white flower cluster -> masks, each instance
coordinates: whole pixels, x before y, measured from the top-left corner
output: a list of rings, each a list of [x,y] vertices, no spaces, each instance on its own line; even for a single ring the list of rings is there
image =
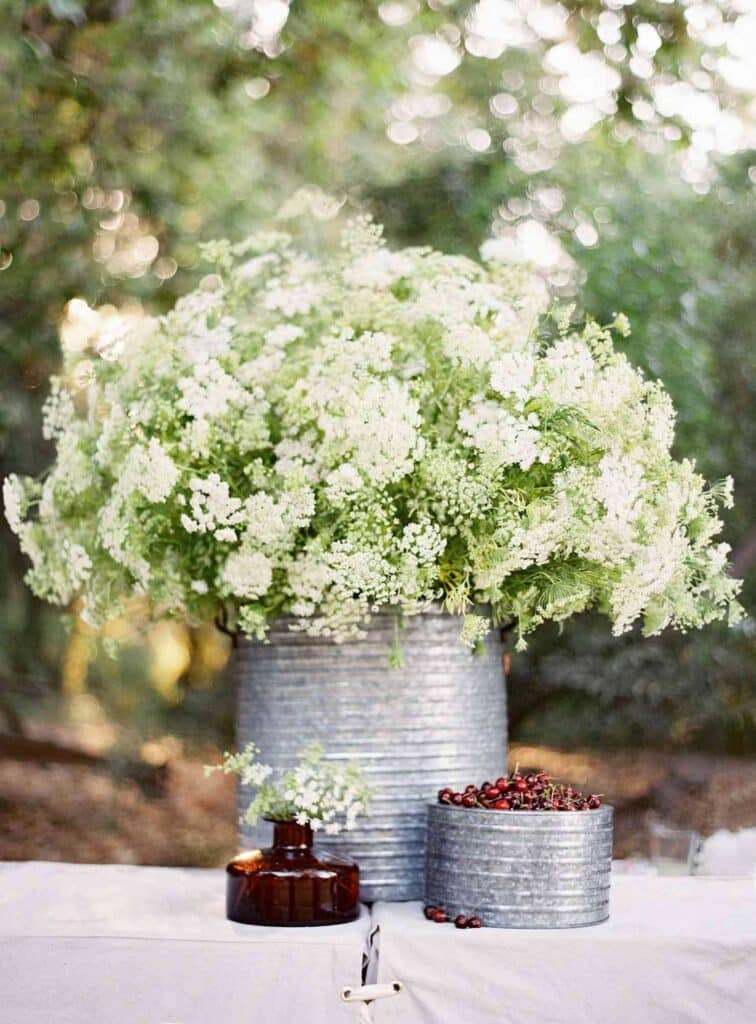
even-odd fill
[[[260,748],[250,742],[239,754],[225,754],[222,765],[206,767],[206,773],[221,771],[238,775],[242,784],[257,791],[241,820],[253,826],[261,818],[277,821],[293,821],[329,835],[339,834],[343,830],[353,830],[359,817],[368,813],[372,792],[356,762],[342,763],[325,759],[323,750],[318,744],[312,744],[300,753],[300,762],[273,781],[274,769],[259,760]]]
[[[188,533],[203,533],[211,532],[219,542],[234,542],[237,538],[236,528],[243,523],[242,500],[231,495],[228,483],[222,480],[218,473],[211,473],[206,479],[192,477],[189,482],[189,513],[181,512],[180,523]],[[186,499],[181,503],[186,504]]]
[[[284,799],[290,802],[295,812],[294,819],[299,824],[310,824],[314,831],[321,829],[328,835],[339,834],[342,830],[353,831],[358,817],[367,811],[367,791],[352,769],[347,770],[318,763],[317,751],[310,747],[310,752],[305,754],[305,760],[284,777]]]
[[[732,502],[728,484],[708,489],[691,462],[671,458],[674,412],[661,385],[647,380],[613,349],[612,329],[624,334],[628,323],[571,329],[567,315],[549,321],[543,284],[521,267],[482,264],[425,249],[389,250],[378,227],[362,217],[345,225],[341,244],[313,257],[282,232],[260,233],[236,247],[222,241],[205,247],[216,271],[162,319],[122,320],[114,344],[110,327],[91,316],[82,343],[67,347],[66,364],[45,406],[44,434],[56,444],[57,459],[42,483],[10,476],[3,487],[6,515],[32,565],[27,580],[39,596],[67,604],[77,597],[90,623],[104,622],[135,592],[150,596],[157,612],[200,621],[224,611],[225,619],[256,638],[281,613],[295,617],[295,628],[339,640],[358,634],[373,610],[386,605],[413,615],[436,601],[461,614],[477,603],[490,603],[496,621],[516,621],[521,636],[541,623],[594,607],[608,613],[618,633],[640,618],[649,634],[671,625],[685,630],[740,611],[719,533],[718,506]],[[463,639],[473,647],[482,640],[482,622],[468,616]]]
[[[269,558],[260,552],[248,552],[241,550],[231,554],[224,565],[221,575],[222,584],[228,593],[242,599],[257,599],[264,595],[270,586],[272,579],[272,564]]]

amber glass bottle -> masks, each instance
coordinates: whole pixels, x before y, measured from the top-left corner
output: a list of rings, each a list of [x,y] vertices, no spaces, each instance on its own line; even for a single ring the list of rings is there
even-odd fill
[[[272,848],[241,853],[227,865],[227,918],[238,923],[278,926],[315,926],[345,923],[359,916],[359,871],[356,864],[313,846],[313,834],[311,826],[288,822],[274,822],[274,840]]]

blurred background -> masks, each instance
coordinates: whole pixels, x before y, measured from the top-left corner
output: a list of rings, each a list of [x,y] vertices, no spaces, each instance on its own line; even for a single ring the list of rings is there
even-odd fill
[[[198,243],[221,235],[240,240],[305,182],[347,196],[371,209],[393,244],[426,244],[472,255],[492,235],[508,258],[532,260],[557,294],[602,320],[623,309],[634,325],[622,348],[652,376],[663,378],[678,408],[678,452],[694,455],[705,476],[736,478],[736,504],[724,527],[749,612],[756,596],[756,299],[754,262],[756,155],[756,13],[750,0],[582,0],[384,0],[55,0],[33,3],[5,0],[0,35],[0,472],[38,473],[52,457],[39,428],[48,375],[59,366],[59,333],[85,330],[91,316],[163,311],[199,279]],[[175,624],[114,623],[104,639],[34,600],[23,585],[24,561],[3,523],[0,562],[0,857],[210,865],[220,863],[234,848],[233,794],[225,778],[202,779],[201,765],[233,742],[234,693],[223,673],[229,643],[211,626],[191,632]],[[734,630],[714,626],[692,636],[611,639],[606,624],[584,617],[538,635],[527,654],[512,656],[509,686],[513,758],[605,793],[618,806],[617,854],[647,853],[650,820],[706,831],[756,825],[756,625],[751,617]]]

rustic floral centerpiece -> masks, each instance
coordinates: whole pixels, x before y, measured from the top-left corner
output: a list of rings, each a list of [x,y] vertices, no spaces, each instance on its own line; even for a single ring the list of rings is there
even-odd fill
[[[205,247],[214,271],[168,315],[115,327],[113,318],[70,352],[45,408],[44,433],[57,446],[56,460],[44,480],[8,478],[4,490],[6,514],[32,564],[27,580],[38,596],[72,607],[95,626],[122,612],[135,594],[149,599],[156,613],[197,622],[217,617],[247,641],[239,645],[240,740],[256,735],[270,764],[283,768],[306,739],[321,739],[340,759],[359,754],[377,791],[372,820],[349,838],[371,897],[420,897],[425,800],[443,784],[461,785],[471,775],[495,773],[504,761],[506,720],[499,640],[490,623],[514,623],[519,642],[541,623],[595,607],[607,613],[619,634],[641,618],[646,634],[738,615],[737,583],[726,574],[727,546],[713,542],[720,527],[716,506],[730,501],[729,483],[707,487],[691,462],[671,458],[674,412],[661,384],[644,379],[612,345],[612,334],[628,330],[620,315],[608,327],[544,318],[548,300],[540,280],[519,267],[481,263],[420,248],[392,252],[370,219],[360,217],[345,225],[339,245],[304,246],[280,230],[260,232],[239,245],[219,241]]]

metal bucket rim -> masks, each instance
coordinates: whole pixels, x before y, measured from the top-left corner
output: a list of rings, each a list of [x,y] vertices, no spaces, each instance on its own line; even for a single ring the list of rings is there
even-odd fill
[[[450,611],[442,601],[433,601],[414,609],[405,609],[398,605],[383,605],[371,607],[368,611],[368,619],[360,628],[367,630],[372,626],[384,624],[393,625],[395,619],[406,625],[409,621],[423,618],[427,620],[434,619],[455,620],[461,624],[466,613]],[[276,616],[270,626],[270,632],[279,642],[285,636],[301,637],[308,642],[331,647],[338,651],[344,644],[330,636],[317,635],[313,636],[301,628],[301,623],[307,619],[285,612]],[[488,619],[491,630],[500,629],[502,625],[495,623],[491,606],[489,602],[475,602],[469,610]],[[271,641],[267,638],[261,641],[237,632],[235,635],[238,646],[252,648],[270,646]],[[361,644],[367,637],[348,638],[347,643]]]
[[[520,816],[540,816],[552,818],[561,818],[566,815],[606,814],[606,812],[614,812],[614,805],[604,804],[598,808],[592,808],[571,812],[526,809],[518,810],[510,810],[475,807],[467,808],[462,806],[443,804],[436,802],[429,802],[427,806],[429,810],[439,810],[443,812],[459,812],[480,817],[492,815],[499,819],[508,814]]]

